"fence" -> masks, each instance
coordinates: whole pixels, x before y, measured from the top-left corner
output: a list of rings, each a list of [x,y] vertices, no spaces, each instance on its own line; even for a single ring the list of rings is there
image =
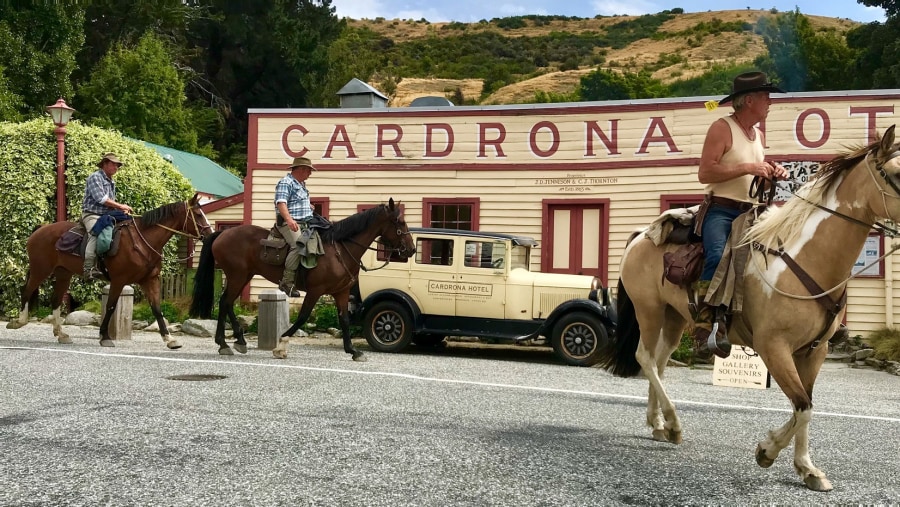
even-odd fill
[[[188,279],[193,277],[193,273],[180,272],[173,274],[167,274],[161,277],[161,300],[169,300],[187,295],[188,293]]]

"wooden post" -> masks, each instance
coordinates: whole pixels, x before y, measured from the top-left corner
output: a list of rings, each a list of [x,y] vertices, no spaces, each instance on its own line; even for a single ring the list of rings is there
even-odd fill
[[[289,326],[289,308],[286,295],[282,291],[275,289],[262,290],[259,296],[258,315],[258,349],[263,350],[273,350],[277,345],[281,335]]]
[[[133,323],[133,309],[134,289],[129,285],[125,285],[118,300],[117,305],[109,325],[109,333],[111,338],[115,340],[132,340]],[[102,307],[101,319],[105,318],[108,297],[110,286],[106,284],[102,290],[101,308]]]

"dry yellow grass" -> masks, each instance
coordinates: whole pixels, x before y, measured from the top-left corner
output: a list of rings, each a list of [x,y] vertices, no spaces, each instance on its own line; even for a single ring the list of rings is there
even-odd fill
[[[666,82],[693,77],[701,74],[714,64],[734,64],[748,62],[766,53],[767,49],[761,37],[755,34],[728,32],[702,38],[701,44],[690,44],[687,37],[671,37],[663,40],[641,39],[622,49],[606,51],[604,68],[635,72],[650,65],[655,65],[663,55],[680,55],[686,62],[655,70],[653,77]],[[486,104],[530,103],[538,91],[566,94],[575,90],[581,77],[596,69],[591,67],[567,71],[552,71],[540,76],[503,87],[479,103]],[[426,79],[404,77],[390,101],[390,107],[405,107],[416,98],[424,96],[436,96],[449,97],[458,87],[466,101],[479,100],[484,85],[480,79]],[[601,32],[609,25],[634,18],[632,15],[592,19],[553,21],[540,27],[530,22],[526,28],[503,30],[489,23],[472,23],[466,25],[465,31],[471,33],[488,30],[495,31],[509,37],[546,35],[553,31],[586,32]],[[352,26],[366,27],[398,42],[431,36],[445,36],[462,33],[458,30],[444,29],[448,23],[431,23],[408,20],[348,20]],[[768,10],[751,10],[747,9],[681,14],[663,24],[659,30],[672,33],[685,31],[701,23],[718,19],[724,22],[741,21],[756,23],[762,16],[773,16]],[[817,30],[833,30],[842,33],[859,24],[848,19],[813,16],[807,16]]]

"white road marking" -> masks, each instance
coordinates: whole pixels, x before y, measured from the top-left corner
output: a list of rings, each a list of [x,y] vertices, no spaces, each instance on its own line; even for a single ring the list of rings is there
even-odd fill
[[[0,350],[23,350],[104,357],[148,360],[152,361],[206,364],[217,364],[233,366],[247,366],[348,374],[402,378],[421,381],[451,384],[457,384],[541,392],[582,395],[596,397],[642,401],[646,402],[648,397],[610,393],[498,383],[447,379],[392,372],[365,371],[284,364],[261,363],[238,361],[194,359],[80,351],[54,348],[7,346],[0,346]],[[792,413],[792,409],[762,407],[745,405],[729,404],[672,399],[673,403],[718,408],[728,408],[740,410]],[[900,418],[814,411],[814,415],[854,419],[874,420],[895,423],[900,423]]]

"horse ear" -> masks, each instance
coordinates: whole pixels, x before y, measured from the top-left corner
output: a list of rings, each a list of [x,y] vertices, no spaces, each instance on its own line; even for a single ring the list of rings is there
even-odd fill
[[[389,202],[388,205],[390,210],[393,211],[395,207],[395,204],[393,198],[391,198],[393,197],[389,198]]]
[[[879,148],[881,155],[886,155],[890,154],[893,150],[893,146],[895,138],[895,130],[896,124],[888,128],[887,130],[881,138]]]
[[[199,201],[200,200],[200,196],[199,192],[195,192],[194,196],[190,199],[189,204],[192,206],[196,205]]]

